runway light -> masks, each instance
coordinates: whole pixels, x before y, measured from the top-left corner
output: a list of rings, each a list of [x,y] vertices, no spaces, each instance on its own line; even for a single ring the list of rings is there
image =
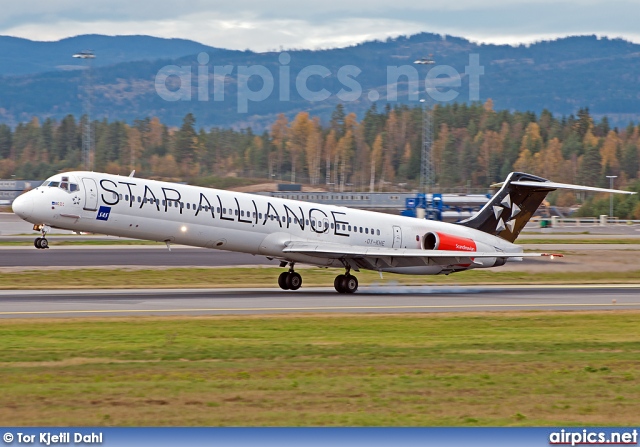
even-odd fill
[[[187,231],[187,227],[186,226],[182,226],[181,229],[182,232],[186,232]]]
[[[554,260],[555,256],[554,258],[554,255],[551,255],[550,258],[552,260]]]

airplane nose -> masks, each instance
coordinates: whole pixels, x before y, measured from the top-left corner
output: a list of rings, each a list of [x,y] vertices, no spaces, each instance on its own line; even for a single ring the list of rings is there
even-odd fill
[[[13,201],[12,206],[13,212],[21,218],[26,220],[30,217],[33,211],[33,198],[30,194],[26,193],[19,196]]]

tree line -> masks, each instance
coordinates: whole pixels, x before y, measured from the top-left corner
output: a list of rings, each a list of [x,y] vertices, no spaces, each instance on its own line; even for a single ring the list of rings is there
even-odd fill
[[[93,144],[95,148],[94,170],[127,175],[133,168],[144,177],[191,181],[208,176],[222,177],[231,176],[310,184],[317,187],[341,191],[391,191],[400,188],[416,188],[419,180],[422,139],[423,108],[404,105],[379,109],[375,104],[359,119],[339,104],[326,124],[304,111],[289,119],[281,113],[267,130],[257,134],[251,129],[197,128],[196,117],[189,112],[179,128],[168,127],[155,117],[130,122],[101,120],[92,122]],[[435,190],[459,187],[486,188],[489,184],[502,180],[513,170],[524,171],[557,181],[595,186],[608,186],[607,175],[617,175],[616,187],[624,187],[638,180],[640,167],[640,125],[629,124],[626,128],[612,128],[606,117],[595,119],[585,107],[573,115],[558,117],[546,110],[540,113],[494,110],[491,99],[484,103],[454,103],[435,106],[432,111],[434,184]],[[63,170],[82,169],[82,134],[85,121],[70,115],[59,121],[47,119],[42,122],[35,118],[14,128],[0,124],[0,178],[45,178]],[[575,201],[575,195],[567,194],[558,199],[565,205]]]

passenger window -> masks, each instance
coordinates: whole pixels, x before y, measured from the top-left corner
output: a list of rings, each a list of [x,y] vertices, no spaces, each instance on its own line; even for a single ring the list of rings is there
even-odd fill
[[[380,235],[380,231],[378,228],[377,233],[378,237]]]
[[[234,214],[236,215],[234,216],[238,216],[238,210],[235,210]]]
[[[187,203],[187,209],[190,209],[190,203]]]
[[[309,219],[305,220],[306,225],[309,226],[309,220],[307,220]]]
[[[324,224],[324,226],[325,230],[329,228],[329,223],[325,221]]]
[[[263,217],[261,213],[259,213],[259,219],[263,219],[261,218]]]
[[[121,194],[119,194],[119,199],[122,200],[123,200],[123,195]]]
[[[331,229],[334,229],[334,223],[331,223]]]
[[[182,202],[180,202],[180,207],[181,209],[184,208],[184,203]]]
[[[352,229],[351,225],[348,226],[348,231],[351,231]]]
[[[369,234],[369,229],[367,228],[365,228],[365,233],[368,234]]]
[[[223,208],[222,211],[223,214],[226,214],[226,208]]]

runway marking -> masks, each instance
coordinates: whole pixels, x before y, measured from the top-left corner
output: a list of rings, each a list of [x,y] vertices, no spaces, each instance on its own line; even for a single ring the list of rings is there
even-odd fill
[[[132,297],[171,293],[183,295],[188,294],[199,294],[208,293],[220,295],[227,293],[233,294],[262,292],[266,293],[283,291],[277,287],[246,288],[220,287],[222,288],[165,289],[159,288],[122,289],[118,288],[112,289],[0,289],[0,297],[11,296],[34,296],[85,295],[113,295],[126,294]],[[417,289],[427,289],[436,293],[444,290],[457,289],[462,290],[473,289],[482,292],[504,291],[527,289],[528,291],[535,290],[547,290],[614,289],[640,289],[640,284],[578,284],[574,285],[558,284],[539,284],[535,285],[523,284],[500,285],[494,284],[457,284],[409,285],[399,284],[393,285],[381,284],[377,286],[363,286],[360,290],[365,294],[371,294],[378,295],[379,290],[385,292],[398,289],[403,291],[400,295],[412,294]],[[304,290],[311,293],[334,291],[334,287],[309,287]]]
[[[405,309],[466,309],[489,308],[510,308],[585,307],[633,307],[640,306],[640,303],[553,303],[551,304],[488,304],[466,305],[417,305],[395,306],[363,306],[307,307],[267,308],[203,308],[181,309],[138,309],[126,310],[122,309],[110,310],[69,310],[47,311],[26,311],[0,312],[0,316],[19,315],[74,314],[82,314],[135,313],[203,312],[253,312],[276,311],[311,311],[344,310],[382,310]]]

